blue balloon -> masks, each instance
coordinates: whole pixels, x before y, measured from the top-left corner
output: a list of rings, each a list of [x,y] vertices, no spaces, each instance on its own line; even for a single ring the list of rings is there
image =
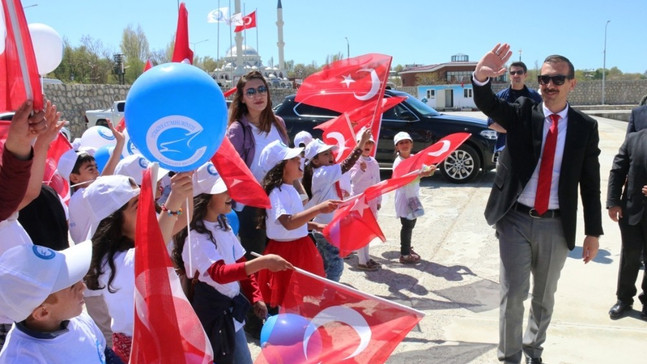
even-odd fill
[[[115,148],[115,146],[105,145],[96,150],[94,154],[94,157],[99,173],[102,173],[105,166],[110,158],[111,155]],[[120,158],[121,160],[121,155]]]
[[[234,234],[238,235],[240,225],[237,213],[236,212],[232,210],[232,211],[228,213],[225,215],[228,223],[231,227]]]
[[[290,346],[303,341],[306,328],[311,324],[309,320],[302,316],[290,313],[285,313],[272,316],[269,317],[265,322],[262,328],[260,336],[260,343],[262,347],[268,344],[280,346]]]
[[[126,99],[125,114],[126,126],[130,138],[140,152],[149,160],[159,162],[160,166],[172,171],[179,172],[194,170],[209,161],[215,153],[223,140],[227,123],[227,109],[224,97],[218,85],[207,73],[192,65],[181,63],[169,63],[156,66],[141,75],[133,84]]]

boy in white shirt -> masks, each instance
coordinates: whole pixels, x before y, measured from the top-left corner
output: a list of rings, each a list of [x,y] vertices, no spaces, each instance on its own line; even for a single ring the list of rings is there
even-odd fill
[[[82,280],[89,268],[92,250],[91,242],[87,241],[59,252],[40,246],[21,245],[8,250],[0,256],[0,312],[15,322],[0,353],[0,363],[59,363],[63,364],[88,363],[106,363],[107,356],[111,363],[114,356],[109,348],[106,352],[105,340],[100,330],[88,315],[83,312],[83,293],[86,287]]]

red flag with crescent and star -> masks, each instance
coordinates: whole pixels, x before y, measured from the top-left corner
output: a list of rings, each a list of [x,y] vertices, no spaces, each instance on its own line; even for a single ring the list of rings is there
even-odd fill
[[[240,32],[246,29],[250,29],[256,27],[256,11],[253,11],[253,12],[243,17],[242,16],[242,20],[243,24],[235,27],[234,32]]]
[[[374,101],[351,111],[342,113],[340,116],[320,124],[313,128],[323,130],[322,139],[326,144],[335,145],[338,147],[336,153],[336,164],[348,157],[357,144],[356,136],[362,128],[369,127],[374,118],[374,111],[377,109]],[[405,97],[390,97],[382,99],[381,106],[381,112],[385,112],[406,99]],[[377,136],[373,136],[373,140],[377,140]]]
[[[288,342],[283,345],[271,344],[272,334],[255,363],[276,363],[280,362],[301,363],[368,363],[377,364],[386,362],[391,353],[424,316],[424,313],[409,307],[359,291],[347,286],[322,278],[296,268],[292,275],[287,289],[291,294],[287,295],[281,306],[281,313],[288,313],[302,316],[310,322],[304,328],[296,327],[289,333],[294,342]]]
[[[154,199],[152,185],[152,168],[157,165],[153,163],[144,173],[138,205],[135,241],[135,303],[134,326],[130,363],[162,363],[206,364],[214,362],[211,344],[198,318],[183,292],[180,282],[169,257],[159,226],[154,206]]]
[[[229,194],[234,201],[247,205],[262,208],[270,208],[271,206],[269,199],[265,191],[260,185],[227,137],[225,137],[216,153],[211,159],[212,162],[221,176],[227,187]]]
[[[193,58],[193,51],[189,47],[188,22],[188,12],[184,3],[181,3],[178,12],[178,20],[172,60],[172,62],[178,62],[192,64]]]
[[[358,108],[370,103],[374,103],[373,117],[371,121],[371,130],[374,140],[379,140],[382,113],[378,100],[382,100],[386,86],[391,65],[392,57],[387,55],[371,53],[334,62],[329,65],[324,66],[322,70],[307,77],[297,91],[295,101],[344,113]]]
[[[388,179],[380,182],[366,189],[363,193],[344,201],[340,207],[335,211],[332,220],[327,224],[322,233],[331,244],[339,249],[339,256],[344,257],[352,252],[369,244],[373,239],[378,238],[384,242],[386,239],[378,224],[375,216],[368,203],[370,201],[384,194],[394,190],[414,181],[418,176],[417,171],[406,175]]]
[[[0,26],[0,112],[17,110],[22,103],[29,99],[33,100],[33,109],[38,111],[43,109],[44,104],[41,85],[35,56],[30,35],[20,0],[2,0],[2,10]]]
[[[395,177],[401,176],[416,170],[420,170],[423,166],[427,166],[440,163],[468,139],[472,135],[469,133],[460,132],[462,133],[453,133],[441,139],[437,142],[406,159],[399,163],[397,167],[393,171],[392,176]]]

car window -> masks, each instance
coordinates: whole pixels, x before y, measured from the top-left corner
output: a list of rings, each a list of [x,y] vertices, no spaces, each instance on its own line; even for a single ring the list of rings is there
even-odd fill
[[[408,97],[407,100],[408,105],[415,109],[418,113],[423,115],[424,116],[437,116],[441,114],[436,111],[436,110],[424,103],[417,99],[413,97]]]
[[[407,107],[402,104],[399,104],[394,107],[384,112],[382,117],[384,120],[405,121],[417,121],[418,119],[414,113],[410,111]]]
[[[333,118],[339,115],[339,113],[331,110],[314,106],[308,105],[303,103],[299,103],[295,105],[294,110],[295,114],[299,116],[313,116]]]

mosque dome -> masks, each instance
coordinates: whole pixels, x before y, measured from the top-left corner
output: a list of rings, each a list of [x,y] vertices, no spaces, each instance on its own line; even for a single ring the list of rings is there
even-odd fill
[[[257,51],[252,47],[250,46],[244,45],[243,44],[242,49],[243,56],[259,56]],[[226,56],[227,57],[236,57],[237,55],[237,51],[236,46],[234,46],[227,51]]]

